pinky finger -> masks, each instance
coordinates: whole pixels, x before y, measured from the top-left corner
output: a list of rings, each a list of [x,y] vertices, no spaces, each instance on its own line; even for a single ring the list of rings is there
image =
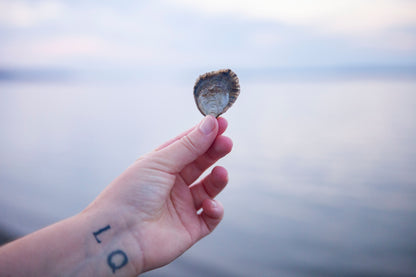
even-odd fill
[[[205,199],[202,203],[203,212],[200,215],[201,223],[202,235],[205,236],[212,232],[222,219],[224,214],[224,210],[222,204],[219,202],[215,200],[211,199]]]

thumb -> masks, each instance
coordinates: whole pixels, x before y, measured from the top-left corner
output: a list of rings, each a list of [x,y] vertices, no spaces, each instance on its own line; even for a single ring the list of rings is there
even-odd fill
[[[217,135],[218,129],[218,122],[212,115],[208,115],[198,124],[197,128],[195,128],[190,132],[159,151],[154,152],[155,158],[159,159],[159,164],[163,167],[162,169],[171,173],[178,173],[188,164],[195,160],[207,151],[214,141]]]

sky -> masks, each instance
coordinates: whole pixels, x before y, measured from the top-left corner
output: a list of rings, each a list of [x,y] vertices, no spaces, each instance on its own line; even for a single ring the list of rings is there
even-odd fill
[[[414,66],[416,62],[416,0],[322,0],[310,1],[304,0],[292,1],[288,0],[226,1],[215,0],[209,1],[176,0],[168,1],[102,1],[0,0],[0,69],[41,68],[61,68],[95,70],[106,68],[155,68],[178,69],[209,67],[267,68],[359,66]]]

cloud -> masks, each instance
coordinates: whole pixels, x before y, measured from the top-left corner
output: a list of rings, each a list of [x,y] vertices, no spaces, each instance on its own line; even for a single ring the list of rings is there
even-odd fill
[[[415,30],[416,20],[413,7],[415,2],[396,0],[394,6],[391,0],[379,0],[376,7],[370,0],[333,1],[323,0],[310,2],[305,0],[293,2],[289,1],[223,1],[215,0],[208,2],[182,0],[170,1],[161,0],[148,2],[134,1],[112,2],[90,1],[44,1],[0,0],[0,36],[2,40],[0,47],[0,67],[27,66],[71,66],[79,68],[102,68],[103,66],[193,68],[203,65],[210,68],[227,66],[260,67],[335,65],[339,64],[408,63],[415,60],[416,36]]]
[[[157,56],[154,49],[144,46],[140,46],[112,40],[107,38],[93,35],[73,34],[31,38],[30,40],[16,40],[0,47],[1,65],[14,67],[37,66],[62,66],[90,68],[102,68],[102,66],[122,66],[136,64],[146,64],[155,63]]]
[[[8,26],[19,27],[30,27],[42,22],[58,18],[64,11],[65,6],[61,3],[56,1],[36,1],[30,2],[18,0],[5,0],[0,2],[0,24]]]
[[[406,49],[416,47],[416,37],[414,33],[409,33],[404,30],[416,26],[416,1],[398,0],[381,0],[377,1],[369,0],[322,0],[316,1],[302,0],[298,1],[286,0],[268,0],[246,1],[231,0],[227,1],[217,0],[208,1],[174,0],[178,4],[204,14],[211,16],[231,15],[241,18],[248,18],[256,20],[267,20],[289,25],[302,27],[322,35],[329,35],[354,39],[364,43],[380,43],[384,45]]]
[[[174,0],[179,4],[192,8],[204,13],[211,14],[225,14],[227,13],[251,18],[271,20],[294,25],[298,25],[313,26],[323,30],[334,32],[356,33],[367,32],[376,32],[397,27],[416,24],[416,2],[403,0],[381,0],[377,1],[367,0],[324,0],[314,1],[302,0],[298,1],[284,0],[268,0],[246,1],[231,0],[227,1],[218,0],[206,1]]]

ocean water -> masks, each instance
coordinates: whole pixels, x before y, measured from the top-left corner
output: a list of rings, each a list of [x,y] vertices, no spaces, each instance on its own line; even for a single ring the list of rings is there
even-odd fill
[[[149,276],[414,276],[416,272],[416,78],[366,78],[322,78],[305,80],[241,79],[241,94],[235,105],[224,116],[230,124],[226,134],[233,139],[234,147],[231,154],[218,163],[228,169],[230,177],[229,185],[218,198],[225,206],[225,217],[214,233],[202,240],[170,265],[145,274]],[[192,98],[193,79],[177,82],[157,82],[150,80],[123,82],[73,81],[0,81],[0,227],[19,235],[23,235],[81,211],[109,183],[138,157],[198,122],[201,118]]]

